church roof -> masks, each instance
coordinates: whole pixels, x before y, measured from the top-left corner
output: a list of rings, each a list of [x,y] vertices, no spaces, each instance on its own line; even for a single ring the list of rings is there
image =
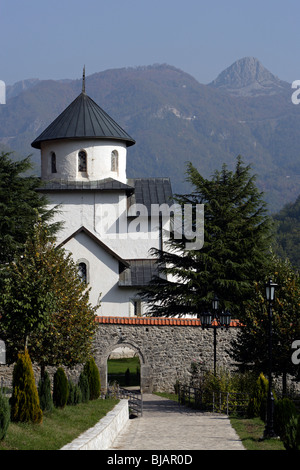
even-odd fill
[[[34,148],[41,149],[41,142],[48,141],[66,139],[111,139],[125,142],[127,146],[135,145],[135,141],[102,109],[83,91],[31,144]]]
[[[147,286],[151,281],[155,277],[159,275],[157,264],[157,260],[153,259],[136,259],[132,260],[127,260],[129,266],[124,269],[120,274],[119,279],[119,287],[138,287]]]
[[[164,177],[155,177],[153,178],[136,178],[127,180],[128,185],[134,188],[134,193],[130,196],[129,207],[135,204],[140,204],[145,205],[147,209],[150,214],[152,204],[168,204],[170,207],[173,203],[173,196],[170,178]]]
[[[80,228],[73,233],[68,236],[64,241],[59,244],[59,246],[63,246],[67,244],[71,239],[75,238],[78,234],[83,233],[93,240],[97,245],[104,249],[107,253],[113,257],[127,269],[130,265],[128,261],[122,258],[110,248],[99,239],[98,237],[83,226],[80,227]]]
[[[124,191],[130,194],[134,191],[133,187],[112,178],[104,178],[106,179],[91,181],[55,180],[43,181],[43,186],[37,189],[40,191],[44,191],[48,192],[52,191],[56,192],[57,191]]]

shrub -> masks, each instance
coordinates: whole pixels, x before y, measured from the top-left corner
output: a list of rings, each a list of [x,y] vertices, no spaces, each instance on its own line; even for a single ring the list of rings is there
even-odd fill
[[[11,410],[11,420],[25,422],[30,421],[34,423],[40,423],[42,420],[42,412],[40,405],[38,393],[34,377],[31,360],[27,350],[23,353],[19,353],[18,358],[13,371],[13,389],[12,396],[10,400]]]
[[[10,410],[9,401],[6,397],[2,395],[1,390],[0,392],[0,440],[2,440],[5,438],[10,421]]]
[[[46,411],[51,412],[53,409],[53,402],[51,392],[51,386],[50,379],[49,375],[47,371],[45,371],[44,375],[40,380],[38,386],[38,391],[40,402],[40,404],[42,411]]]
[[[69,392],[69,387],[67,378],[65,373],[62,367],[58,368],[54,375],[53,382],[53,400],[55,407],[60,408],[64,408],[67,403]]]
[[[90,358],[86,363],[84,367],[84,372],[88,378],[90,394],[90,398],[91,400],[99,398],[100,394],[100,376],[99,371],[96,365],[94,358]]]
[[[250,418],[256,417],[260,417],[264,422],[266,418],[266,405],[268,389],[268,380],[264,376],[262,372],[257,380],[255,389],[252,396],[249,401],[247,412],[247,416]]]
[[[299,415],[293,415],[290,419],[285,425],[282,439],[284,446],[286,450],[300,450],[300,422]]]
[[[297,409],[295,405],[289,398],[284,398],[275,402],[274,413],[274,426],[275,432],[279,435],[277,436],[284,437],[285,427],[293,416],[297,416]]]
[[[81,372],[78,383],[81,393],[82,398],[82,402],[86,403],[87,402],[89,401],[90,397],[89,383],[87,375],[83,372]]]
[[[69,392],[67,404],[70,405],[76,405],[82,401],[82,396],[81,391],[78,385],[74,384],[70,379],[68,383],[69,387]]]
[[[75,384],[74,389],[74,393],[73,404],[76,405],[82,402],[82,394],[79,386]]]

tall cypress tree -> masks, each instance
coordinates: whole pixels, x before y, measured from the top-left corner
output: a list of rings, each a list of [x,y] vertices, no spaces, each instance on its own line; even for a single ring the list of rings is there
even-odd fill
[[[265,272],[271,240],[271,221],[267,213],[265,204],[255,184],[255,176],[251,174],[250,166],[244,166],[240,156],[236,160],[235,171],[230,171],[224,164],[221,171],[216,171],[210,179],[204,178],[190,162],[187,168],[187,180],[192,184],[192,193],[176,196],[174,201],[182,207],[182,214],[184,214],[184,205],[190,205],[194,207],[198,204],[204,204],[204,243],[201,249],[186,249],[187,240],[184,235],[180,240],[174,232],[164,250],[153,249],[153,255],[158,258],[159,275],[154,278],[152,283],[140,293],[142,298],[148,302],[150,314],[157,316],[182,316],[186,314],[198,315],[203,312],[211,309],[211,303],[215,294],[220,299],[220,308],[229,310],[231,314],[241,318],[243,313],[243,302],[253,294],[253,282],[262,278]],[[193,217],[193,228],[197,222],[195,213]]]
[[[29,156],[21,161],[12,161],[9,153],[1,153],[0,155],[0,265],[11,262],[15,257],[23,252],[24,246],[24,242],[32,232],[38,214],[42,218],[43,222],[49,222],[51,219],[55,210],[48,210],[46,197],[37,191],[42,184],[40,179],[36,176],[26,176],[32,168]],[[59,228],[59,224],[49,224],[49,228],[54,233]]]

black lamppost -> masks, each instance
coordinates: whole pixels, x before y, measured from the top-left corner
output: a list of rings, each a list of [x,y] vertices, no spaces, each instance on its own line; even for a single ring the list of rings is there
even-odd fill
[[[216,364],[217,360],[216,356],[217,334],[217,328],[224,327],[228,328],[231,320],[231,316],[230,312],[224,311],[218,314],[219,306],[219,299],[215,295],[212,304],[213,315],[209,312],[204,312],[200,314],[200,319],[202,328],[208,328],[210,327],[214,329],[214,375],[216,375]]]
[[[264,432],[264,438],[277,437],[273,427],[274,421],[274,399],[272,391],[272,306],[275,296],[275,291],[277,284],[273,283],[271,277],[265,286],[266,292],[266,298],[268,302],[268,349],[269,371],[269,380],[267,402],[267,413],[266,424]]]

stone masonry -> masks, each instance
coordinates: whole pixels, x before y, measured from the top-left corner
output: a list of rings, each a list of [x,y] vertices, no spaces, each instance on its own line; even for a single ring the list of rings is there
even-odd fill
[[[141,390],[145,393],[156,391],[174,392],[174,387],[177,381],[189,380],[191,373],[191,365],[194,360],[205,370],[213,370],[214,350],[213,328],[205,329],[201,328],[200,320],[196,319],[137,317],[95,317],[98,325],[94,346],[94,357],[100,372],[101,388],[104,394],[107,388],[107,361],[111,354],[121,347],[132,350],[139,358],[141,373]],[[217,366],[229,370],[234,366],[228,352],[232,338],[236,336],[239,329],[237,322],[233,321],[228,329],[222,328],[217,328]],[[0,386],[2,380],[9,383],[12,377],[13,366],[0,365]],[[79,366],[65,372],[76,383],[83,366]],[[39,368],[34,364],[34,370],[37,383],[40,376]],[[51,377],[56,369],[47,367],[48,371]]]
[[[135,351],[140,360],[141,370],[141,392],[149,393],[156,391],[174,392],[175,381],[183,381],[189,378],[192,361],[197,361],[206,370],[213,370],[214,351],[213,328],[205,329],[201,328],[200,320],[172,318],[126,317],[97,317],[98,328],[95,340],[95,360],[100,371],[101,384],[104,391],[107,386],[107,360],[112,352],[121,346],[130,348]],[[237,334],[238,328],[237,323],[233,321],[228,329],[217,328],[217,367],[231,369],[233,365],[228,352],[232,338]]]

